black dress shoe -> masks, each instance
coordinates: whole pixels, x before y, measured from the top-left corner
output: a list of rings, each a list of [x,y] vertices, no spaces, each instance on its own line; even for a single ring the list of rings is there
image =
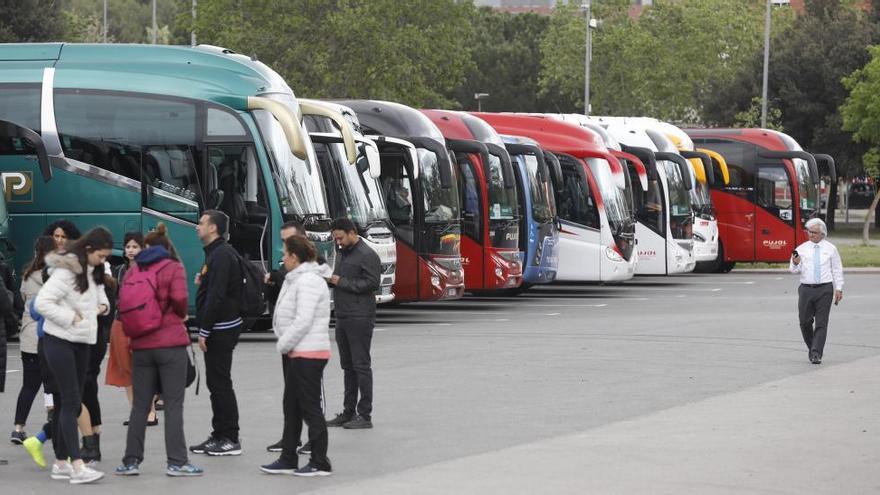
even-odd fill
[[[821,358],[818,353],[814,352],[811,352],[809,356],[810,362],[813,364],[820,364],[821,362]]]

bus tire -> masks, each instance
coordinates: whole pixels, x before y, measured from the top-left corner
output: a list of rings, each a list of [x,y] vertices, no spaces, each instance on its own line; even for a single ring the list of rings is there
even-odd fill
[[[723,245],[719,242],[718,254],[715,259],[711,261],[697,262],[694,271],[700,273],[727,273],[723,269],[725,264],[724,259],[724,254]]]

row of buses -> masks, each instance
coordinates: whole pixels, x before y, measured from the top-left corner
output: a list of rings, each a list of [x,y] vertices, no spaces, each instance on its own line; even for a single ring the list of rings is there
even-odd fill
[[[819,163],[834,180],[834,162],[829,156],[806,153],[789,135],[762,129],[682,129],[653,119],[551,114],[482,113],[415,109],[397,103],[369,100],[310,100],[298,98],[279,75],[257,60],[213,46],[90,45],[54,44],[0,44],[0,163],[16,267],[28,260],[30,244],[46,225],[62,216],[85,228],[104,224],[121,240],[124,231],[152,229],[159,220],[167,224],[193,281],[203,255],[194,229],[201,211],[218,208],[230,215],[230,242],[244,257],[268,270],[280,263],[280,224],[297,219],[331,264],[335,253],[328,227],[333,217],[350,217],[384,264],[378,302],[457,299],[465,293],[510,294],[553,281],[620,282],[639,274],[676,274],[694,270],[727,271],[738,261],[785,261],[794,246],[805,240],[804,221],[818,215]]]

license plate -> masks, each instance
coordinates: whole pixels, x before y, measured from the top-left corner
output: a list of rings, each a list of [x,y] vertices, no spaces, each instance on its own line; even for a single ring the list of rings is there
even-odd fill
[[[382,295],[390,295],[391,293],[391,287],[389,286],[384,286],[386,287],[382,287],[381,292]]]
[[[457,295],[457,289],[455,288],[447,288],[447,296],[453,297]]]

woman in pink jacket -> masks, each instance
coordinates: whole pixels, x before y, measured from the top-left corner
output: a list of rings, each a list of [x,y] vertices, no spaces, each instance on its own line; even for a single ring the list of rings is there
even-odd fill
[[[129,420],[125,454],[121,465],[114,472],[122,476],[139,474],[139,464],[143,461],[145,430],[154,395],[160,387],[165,404],[165,436],[167,461],[166,474],[170,476],[197,476],[203,474],[202,469],[189,463],[183,427],[183,404],[185,395],[188,359],[187,349],[191,342],[184,323],[188,307],[188,292],[184,269],[167,235],[167,227],[160,222],[155,230],[146,235],[144,240],[146,248],[137,255],[125,278],[126,284],[137,279],[138,272],[153,271],[156,281],[155,296],[162,314],[159,328],[131,338],[133,403]],[[120,316],[133,304],[126,300],[128,285],[123,285],[120,291],[119,307]]]

